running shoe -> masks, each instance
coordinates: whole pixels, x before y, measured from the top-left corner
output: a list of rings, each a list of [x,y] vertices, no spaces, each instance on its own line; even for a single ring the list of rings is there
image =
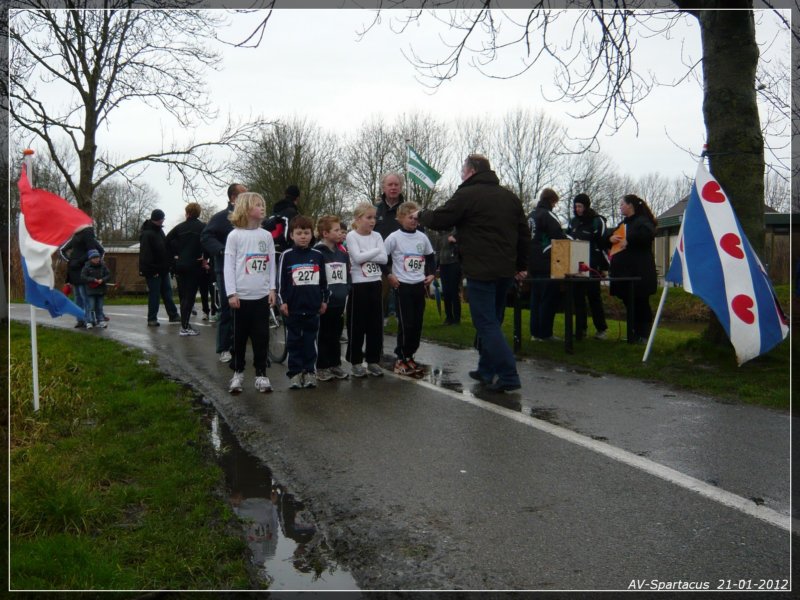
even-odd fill
[[[266,376],[256,376],[255,381],[255,389],[259,392],[263,393],[267,393],[272,391],[272,387],[269,378]]]
[[[328,369],[332,376],[338,379],[347,379],[349,375],[341,366],[335,366]]]
[[[222,351],[219,355],[219,361],[223,363],[227,363],[231,361],[232,359],[232,354],[228,351]]]
[[[289,384],[290,389],[299,389],[303,387],[303,379],[301,373],[298,373],[290,378],[290,386]]]
[[[330,369],[318,369],[316,376],[319,381],[329,381],[335,378]]]
[[[356,378],[362,378],[367,376],[367,371],[363,365],[364,364],[356,364],[352,366],[352,376]]]
[[[181,329],[179,333],[180,336],[195,336],[199,334],[199,332],[191,327],[186,327],[188,328],[181,328]]]
[[[237,394],[241,392],[243,388],[244,374],[243,372],[234,372],[229,385],[229,392],[232,394]]]
[[[368,363],[366,370],[371,375],[377,377],[383,376],[383,369],[376,363]]]
[[[316,379],[317,379],[315,373],[304,373],[302,379],[304,388],[315,388],[317,384]]]

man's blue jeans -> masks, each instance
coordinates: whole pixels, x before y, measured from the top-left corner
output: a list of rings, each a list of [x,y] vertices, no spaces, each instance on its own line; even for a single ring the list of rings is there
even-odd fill
[[[468,300],[473,324],[477,331],[479,353],[478,372],[484,380],[490,381],[497,375],[497,383],[520,386],[520,381],[513,353],[501,330],[506,306],[508,292],[513,283],[513,278],[501,278],[489,281],[483,281],[467,278]]]
[[[174,302],[172,295],[172,288],[168,271],[155,276],[146,277],[146,282],[148,289],[148,311],[147,318],[148,322],[157,321],[157,316],[159,308],[159,298],[163,301],[165,309],[169,318],[178,318],[178,310]]]
[[[86,310],[87,303],[86,284],[73,284],[73,288],[75,297],[75,304],[82,309]]]

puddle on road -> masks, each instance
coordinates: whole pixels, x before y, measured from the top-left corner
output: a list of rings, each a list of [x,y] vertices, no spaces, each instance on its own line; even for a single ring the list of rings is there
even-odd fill
[[[234,511],[241,521],[259,579],[268,583],[271,590],[359,590],[351,574],[332,558],[333,553],[316,527],[312,516],[301,500],[272,478],[271,471],[255,457],[243,450],[225,421],[203,401],[209,411],[208,415],[211,441],[225,475],[229,499]]]

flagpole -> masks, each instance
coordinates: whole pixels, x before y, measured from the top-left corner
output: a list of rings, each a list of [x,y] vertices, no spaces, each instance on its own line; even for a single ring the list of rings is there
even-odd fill
[[[405,138],[406,148],[406,159],[404,169],[404,187],[406,191],[406,200],[411,201],[410,190],[408,186],[408,170],[409,154],[410,138]]]
[[[662,312],[668,290],[668,287],[665,281],[660,301],[656,313],[642,360],[642,362],[646,362],[649,356],[655,334]]]
[[[36,309],[34,305],[30,304],[31,351],[32,366],[33,404],[34,413],[39,410],[39,385],[38,362],[38,349],[37,332]],[[23,152],[23,160],[25,164],[26,172],[29,181],[32,186],[34,182],[32,164],[34,151],[26,148]]]

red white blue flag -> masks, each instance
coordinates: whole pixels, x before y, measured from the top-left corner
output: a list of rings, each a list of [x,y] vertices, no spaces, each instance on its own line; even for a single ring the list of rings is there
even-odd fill
[[[681,284],[686,291],[700,297],[714,312],[727,333],[735,350],[739,365],[770,350],[788,336],[788,321],[779,304],[768,275],[746,237],[725,192],[705,167],[701,160],[682,221],[677,244],[666,279],[671,282]]]
[[[66,313],[72,314],[79,319],[84,319],[84,311],[65,296],[61,291],[54,289],[54,274],[52,266],[52,254],[64,244],[79,230],[92,224],[91,218],[83,212],[68,203],[65,199],[44,190],[31,188],[24,165],[18,183],[20,195],[19,240],[25,287],[25,300],[34,306],[48,310],[53,318]]]

